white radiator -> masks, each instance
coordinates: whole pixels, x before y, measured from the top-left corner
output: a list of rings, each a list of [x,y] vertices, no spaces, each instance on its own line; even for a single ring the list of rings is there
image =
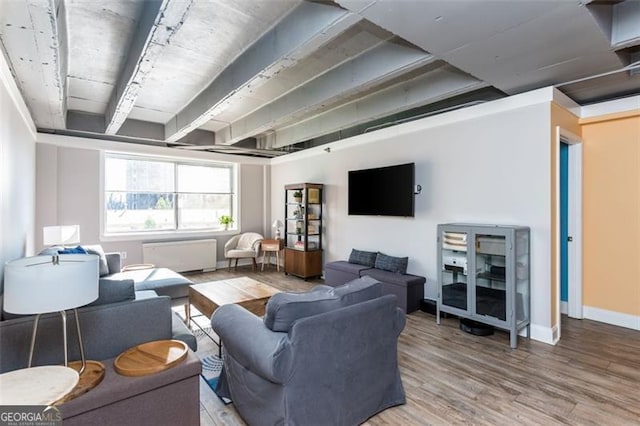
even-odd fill
[[[170,242],[148,243],[142,243],[143,253],[143,262],[160,267],[168,268],[177,272],[181,272],[199,270],[215,270],[217,261],[217,241],[214,239],[205,239],[201,240],[175,241]]]

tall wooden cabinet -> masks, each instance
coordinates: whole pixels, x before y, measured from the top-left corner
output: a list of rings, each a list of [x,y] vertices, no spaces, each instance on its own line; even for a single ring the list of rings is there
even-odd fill
[[[322,244],[323,222],[323,184],[303,183],[300,184],[285,185],[285,274],[291,274],[305,279],[322,275]]]
[[[518,332],[525,327],[529,337],[530,311],[530,249],[530,232],[528,227],[472,224],[438,224],[438,259],[439,265],[437,319],[440,323],[440,312],[444,312],[490,325],[509,331],[511,348],[516,348]]]

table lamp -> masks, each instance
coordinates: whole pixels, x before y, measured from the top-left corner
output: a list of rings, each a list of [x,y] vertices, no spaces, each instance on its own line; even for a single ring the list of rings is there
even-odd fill
[[[280,229],[283,225],[283,223],[279,220],[278,219],[273,222],[272,227],[275,228],[275,237],[276,239],[280,239]]]
[[[48,226],[43,228],[43,244],[47,246],[79,244],[80,240],[80,236],[79,225],[68,225],[64,226]]]
[[[84,371],[86,364],[78,315],[76,308],[87,304],[97,299],[99,294],[98,280],[99,272],[98,255],[76,254],[62,254],[53,256],[42,256],[28,257],[8,262],[5,266],[4,273],[4,310],[9,313],[25,315],[36,315],[34,322],[30,348],[28,366],[31,367],[32,363],[38,324],[41,315],[46,313],[59,312],[62,318],[64,354],[65,366],[68,366],[67,341],[66,310],[74,309],[82,365],[79,374]]]

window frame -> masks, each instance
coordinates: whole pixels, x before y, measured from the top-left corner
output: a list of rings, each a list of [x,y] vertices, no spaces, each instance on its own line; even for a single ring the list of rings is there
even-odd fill
[[[240,216],[238,165],[232,162],[213,161],[165,156],[125,153],[114,151],[101,151],[100,166],[99,214],[100,224],[100,241],[142,240],[158,240],[176,237],[202,237],[214,235],[235,235],[240,227]],[[108,158],[119,158],[129,160],[165,162],[174,164],[174,188],[173,192],[175,201],[173,211],[176,229],[166,230],[137,231],[125,232],[107,232],[106,223],[107,208],[105,200],[106,190],[106,162]],[[185,194],[193,194],[193,192],[178,192],[178,177],[177,168],[180,165],[212,167],[218,166],[230,169],[231,177],[231,215],[234,219],[233,224],[226,230],[213,228],[191,229],[179,229],[178,196]]]

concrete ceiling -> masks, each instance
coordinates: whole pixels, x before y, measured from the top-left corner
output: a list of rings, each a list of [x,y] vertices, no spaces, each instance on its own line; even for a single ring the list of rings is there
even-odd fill
[[[457,0],[343,0],[317,2],[296,0],[4,0],[0,1],[0,39],[2,50],[39,130],[201,150],[273,156],[291,152],[303,142],[386,119],[450,100],[481,100],[490,89],[495,96],[509,95],[554,84],[581,105],[640,93],[640,1],[515,0],[507,1]]]

